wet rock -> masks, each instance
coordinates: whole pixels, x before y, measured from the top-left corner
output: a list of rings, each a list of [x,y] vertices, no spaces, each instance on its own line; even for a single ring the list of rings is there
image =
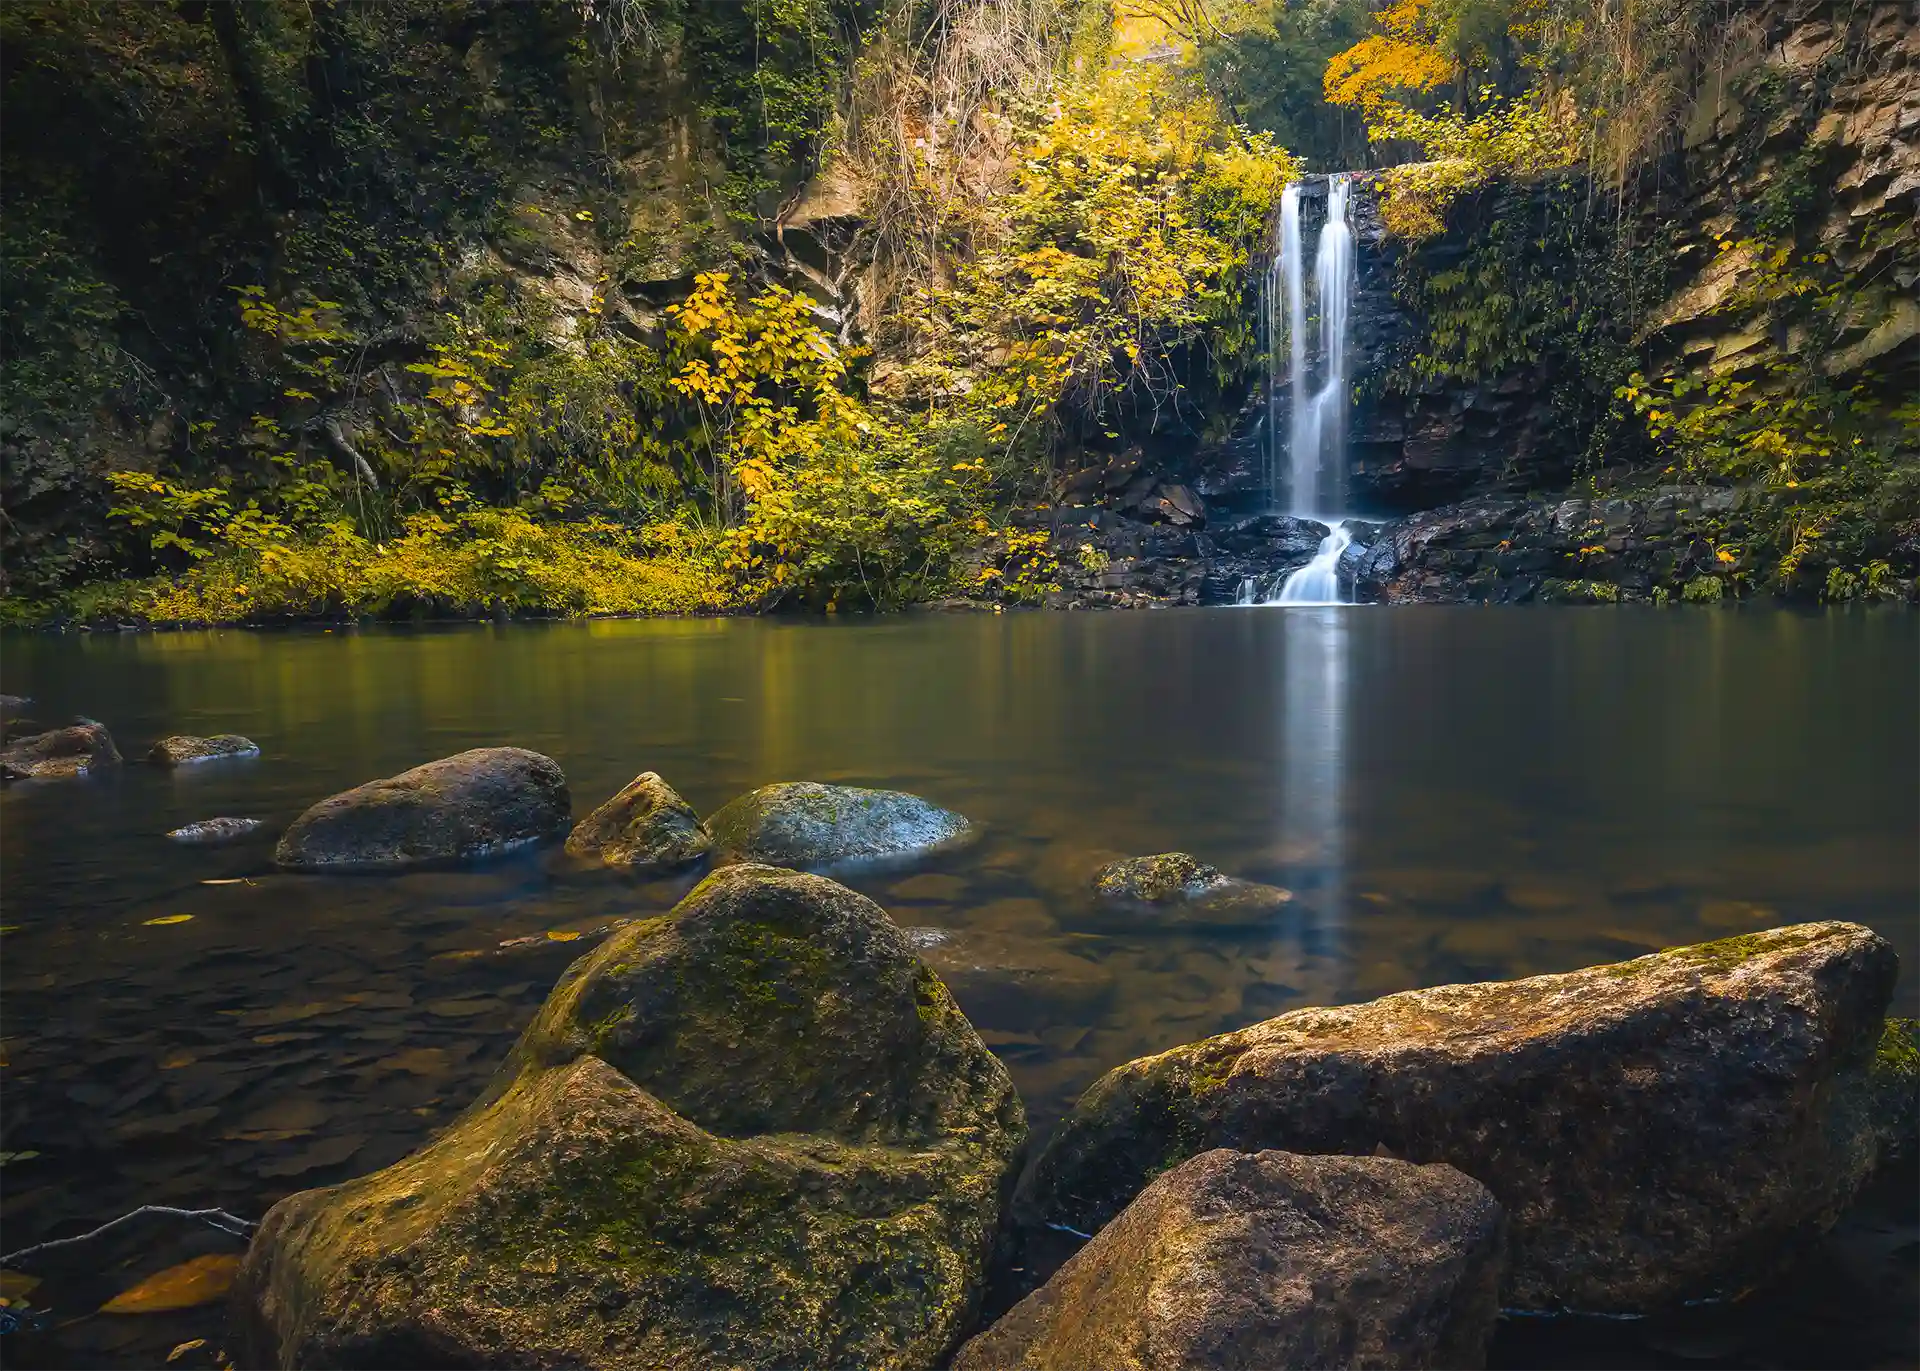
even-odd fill
[[[1170,1162],[1209,1146],[1365,1155],[1378,1147],[1416,1162],[1447,1162],[1487,1185],[1511,1216],[1513,1272],[1504,1299],[1514,1308],[1636,1312],[1677,1300],[1737,1292],[1774,1273],[1798,1240],[1828,1228],[1875,1162],[1869,1074],[1898,963],[1890,945],[1866,928],[1831,921],[1781,928],[1560,975],[1407,992],[1359,1006],[1302,1010],[1119,1067],[1089,1089],[1038,1160],[1022,1197],[1026,1220],[1097,1229]]]
[[[656,772],[644,772],[575,827],[564,844],[568,855],[642,872],[664,872],[684,867],[707,855],[713,840],[692,809]]]
[[[1370,1157],[1300,1156],[1274,1150],[1248,1154],[1222,1149],[1203,1153],[1158,1178],[1047,1282],[957,1355],[953,1371],[1070,1371],[1121,1366],[1139,1371],[1211,1371],[1215,1368],[1457,1368],[1482,1366],[1498,1310],[1503,1217],[1487,1188],[1450,1167]]]
[[[236,1294],[255,1363],[276,1366],[498,1365],[583,1368],[856,1366],[914,1371],[941,1363],[968,1322],[1026,1124],[1009,1077],[882,909],[822,877],[745,864],[714,873],[667,916],[629,924],[568,970],[479,1104],[433,1143],[383,1172],[283,1200],[266,1215],[242,1269]]]
[[[253,741],[237,734],[221,734],[208,737],[177,735],[164,738],[154,744],[148,755],[148,761],[157,764],[171,766],[187,765],[221,759],[258,757],[261,749]]]
[[[7,694],[0,694],[0,722],[8,722],[21,717],[32,702],[31,698]]]
[[[0,750],[0,779],[51,778],[82,776],[122,764],[122,758],[108,730],[98,722],[82,718],[71,726],[22,738]]]
[[[570,803],[564,774],[552,759],[523,748],[478,748],[337,794],[309,808],[284,834],[275,850],[276,863],[291,870],[390,871],[425,863],[489,856],[554,835],[568,820]]]
[[[707,825],[724,860],[758,862],[798,868],[821,867],[841,862],[899,859],[959,845],[974,836],[968,819],[904,792],[793,781],[766,786],[739,797],[711,816]]]
[[[1880,1140],[1880,1158],[1883,1163],[1911,1158],[1920,1148],[1920,1021],[1910,1018],[1888,1018],[1872,1066],[1873,1113]]]
[[[1293,898],[1288,890],[1233,878],[1183,852],[1125,859],[1106,865],[1094,874],[1092,885],[1096,906],[1103,922],[1121,921],[1133,927],[1216,925],[1233,926],[1264,922]]]
[[[263,820],[240,817],[217,817],[188,824],[167,832],[166,837],[177,842],[212,845],[237,840],[263,827]]]

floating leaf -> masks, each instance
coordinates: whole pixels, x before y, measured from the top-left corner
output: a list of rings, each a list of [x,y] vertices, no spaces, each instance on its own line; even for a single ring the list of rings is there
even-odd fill
[[[579,931],[571,930],[548,930],[545,935],[547,939],[557,942],[567,942],[579,939],[582,935]]]
[[[42,1282],[43,1278],[22,1272],[0,1269],[0,1298],[10,1302],[26,1299]]]
[[[254,882],[249,878],[210,878],[201,880],[201,884],[212,886],[222,886],[236,884],[254,885]]]
[[[39,1157],[41,1153],[36,1150],[24,1150],[22,1151],[14,1151],[0,1152],[0,1166],[23,1161],[31,1160]]]
[[[200,1338],[177,1344],[169,1353],[166,1359],[167,1363],[172,1363],[185,1354],[206,1345],[206,1339]]]
[[[181,924],[191,920],[196,916],[189,913],[183,913],[157,917],[143,921],[145,926],[165,926]]]
[[[171,1311],[213,1302],[227,1295],[233,1284],[240,1262],[238,1255],[211,1254],[197,1257],[149,1277],[111,1299],[98,1312],[105,1314],[141,1314]]]

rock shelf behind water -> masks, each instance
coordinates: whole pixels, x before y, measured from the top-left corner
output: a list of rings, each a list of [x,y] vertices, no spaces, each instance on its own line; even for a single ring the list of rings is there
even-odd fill
[[[1835,921],[1794,926],[1559,975],[1404,992],[1369,1004],[1300,1011],[1121,1066],[1093,1084],[1049,1142],[1022,1191],[1024,1219],[1094,1231],[1125,1206],[1158,1171],[1201,1148],[1222,1147],[1363,1155],[1380,1148],[1417,1162],[1446,1162],[1487,1185],[1511,1215],[1513,1271],[1505,1302],[1520,1309],[1642,1312],[1679,1299],[1733,1295],[1780,1269],[1798,1241],[1828,1228],[1876,1162],[1871,1070],[1898,964],[1891,946],[1867,928]]]
[[[552,759],[523,748],[478,748],[337,794],[307,809],[283,835],[274,858],[281,867],[297,870],[377,871],[492,855],[555,835],[569,821],[570,802],[564,773]]]
[[[970,1321],[1026,1124],[1010,1079],[895,924],[870,900],[819,876],[744,864],[712,874],[667,916],[626,924],[568,970],[479,1104],[423,1150],[380,1173],[284,1199],[262,1221],[236,1291],[254,1363],[284,1367],[489,1366],[599,1368],[834,1366],[921,1371],[940,1365]]]
[[[1266,1371],[1270,1368],[1462,1368],[1483,1366],[1498,1307],[1504,1216],[1488,1189],[1452,1168],[1371,1157],[1299,1156],[1274,1150],[1248,1154],[1222,1149],[1203,1153],[1158,1178],[1044,1285],[959,1352],[953,1371],[1088,1371],[1096,1367],[1137,1371]]]

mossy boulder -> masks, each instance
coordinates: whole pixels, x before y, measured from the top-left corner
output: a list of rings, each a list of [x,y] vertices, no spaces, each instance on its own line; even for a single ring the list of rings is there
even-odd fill
[[[1446,1162],[1487,1185],[1511,1216],[1513,1270],[1504,1301],[1514,1308],[1641,1312],[1679,1299],[1733,1294],[1776,1272],[1796,1243],[1829,1227],[1875,1163],[1870,1074],[1898,964],[1891,945],[1865,927],[1830,922],[1799,925],[1558,975],[1405,992],[1363,1005],[1302,1010],[1122,1066],[1094,1083],[1050,1141],[1021,1192],[1022,1220],[1096,1231],[1164,1168],[1210,1147],[1358,1155],[1384,1150],[1417,1163]]]
[[[1882,1162],[1908,1159],[1920,1151],[1920,1020],[1909,1018],[1887,1018],[1871,1071],[1874,1117],[1880,1137]]]
[[[1136,929],[1216,925],[1235,926],[1265,922],[1292,899],[1291,891],[1231,877],[1183,852],[1174,852],[1119,860],[1101,867],[1091,879],[1096,921],[1104,924],[1121,923]]]
[[[939,1364],[967,1326],[1026,1129],[1009,1076],[885,914],[869,900],[819,876],[744,864],[710,875],[670,915],[627,925],[568,970],[479,1103],[431,1145],[383,1172],[283,1200],[266,1215],[241,1271],[236,1297],[255,1361],[279,1367],[488,1366],[595,1368],[927,1368]]]
[[[260,756],[260,748],[255,742],[238,734],[220,734],[209,737],[175,735],[164,738],[155,743],[148,753],[148,761],[159,765],[178,766],[231,758],[247,758]]]
[[[694,810],[655,772],[642,773],[577,825],[566,839],[565,850],[570,856],[639,872],[665,872],[685,867],[705,857],[712,845],[712,838]]]
[[[960,1351],[952,1371],[1089,1371],[1097,1367],[1136,1371],[1209,1371],[1213,1368],[1462,1368],[1482,1366],[1499,1307],[1504,1215],[1487,1188],[1450,1167],[1371,1157],[1301,1156],[1270,1150],[1251,1154],[1222,1149],[1206,1152],[1158,1178],[1044,1285]]]
[[[711,816],[707,822],[723,860],[767,863],[796,868],[822,868],[844,863],[896,861],[963,844],[974,835],[968,819],[905,792],[804,782],[767,785],[735,799]]]
[[[234,841],[249,835],[263,826],[263,821],[253,818],[223,816],[187,824],[167,832],[165,836],[175,842],[211,845]]]
[[[370,782],[320,801],[301,815],[279,840],[274,859],[283,868],[312,871],[377,871],[490,856],[556,835],[570,819],[570,801],[563,771],[551,758],[519,747],[479,748],[418,766],[391,778]]]
[[[122,758],[106,726],[82,717],[74,725],[21,738],[0,750],[0,780],[68,778],[88,775],[122,765]]]

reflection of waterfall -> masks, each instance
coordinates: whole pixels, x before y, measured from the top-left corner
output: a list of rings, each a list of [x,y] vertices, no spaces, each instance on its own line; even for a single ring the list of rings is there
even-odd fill
[[[1313,275],[1313,301],[1318,318],[1320,375],[1316,385],[1310,373],[1307,343],[1307,295],[1301,239],[1298,183],[1284,188],[1275,254],[1267,275],[1263,304],[1268,344],[1267,472],[1269,493],[1277,494],[1281,477],[1278,415],[1278,338],[1284,313],[1290,405],[1285,469],[1289,509],[1301,518],[1332,519],[1333,527],[1312,561],[1287,580],[1274,604],[1341,603],[1337,561],[1352,537],[1336,517],[1346,503],[1345,431],[1349,394],[1347,371],[1348,325],[1354,269],[1354,240],[1350,215],[1351,178],[1342,174],[1329,179],[1327,214],[1318,238]]]
[[[1343,827],[1348,617],[1334,609],[1305,610],[1285,616],[1284,639],[1283,753],[1280,778],[1280,847],[1308,880],[1301,882],[1303,900],[1320,918],[1321,933],[1336,939],[1343,925],[1345,876]]]

